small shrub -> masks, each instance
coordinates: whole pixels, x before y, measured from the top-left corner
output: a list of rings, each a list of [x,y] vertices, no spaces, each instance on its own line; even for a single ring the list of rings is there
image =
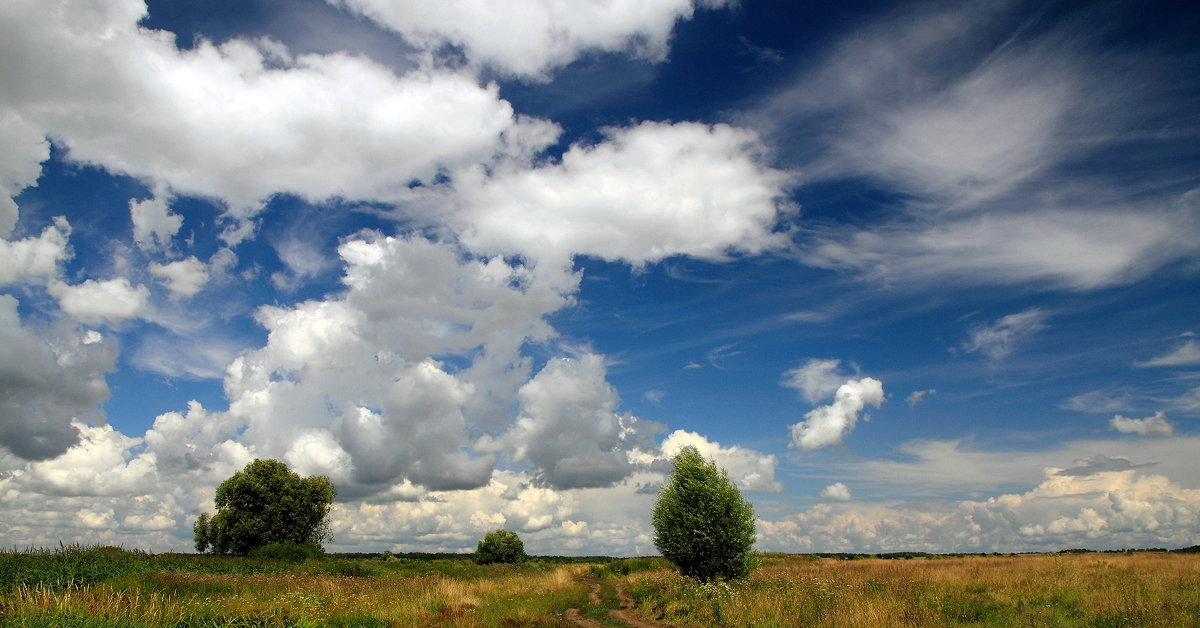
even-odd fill
[[[279,560],[300,561],[319,558],[323,555],[322,549],[316,546],[291,542],[276,542],[252,550],[249,555],[254,558],[279,559]]]
[[[634,573],[658,569],[661,569],[667,566],[666,562],[662,559],[654,557],[635,557],[615,560],[605,565],[592,568],[597,575],[610,574],[623,576]]]
[[[516,533],[501,529],[487,533],[477,546],[475,559],[478,564],[507,563],[519,563],[524,562],[526,558],[523,543]]]

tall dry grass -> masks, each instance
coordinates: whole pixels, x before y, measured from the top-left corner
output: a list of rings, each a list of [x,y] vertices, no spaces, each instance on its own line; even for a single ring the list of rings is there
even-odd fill
[[[382,628],[389,626],[562,626],[565,608],[586,608],[589,587],[581,580],[599,578],[609,595],[617,583],[634,595],[640,615],[668,626],[829,627],[932,626],[1061,626],[1105,628],[1144,626],[1200,626],[1200,555],[1144,553],[1129,555],[1095,554],[881,560],[841,560],[772,555],[747,582],[701,585],[675,575],[658,559],[633,559],[600,565],[527,564],[478,566],[465,561],[327,560],[275,565],[137,557],[139,568],[107,570],[99,582],[57,577],[54,570],[44,584],[24,584],[28,578],[13,577],[0,595],[0,627],[139,628],[143,627]],[[592,609],[596,618],[608,621],[606,609]]]
[[[587,588],[575,578],[589,567],[577,565],[517,567],[491,566],[451,566],[443,574],[424,565],[414,571],[404,565],[374,564],[369,577],[336,576],[305,570],[268,574],[205,574],[182,572],[157,572],[86,587],[61,588],[18,586],[0,599],[0,626],[85,626],[89,627],[194,626],[236,626],[317,628],[323,626],[450,626],[459,627],[560,625],[555,614],[586,599]]]
[[[772,558],[746,582],[701,586],[666,571],[637,573],[624,577],[645,616],[673,626],[740,626],[763,627],[802,626],[837,627],[918,626],[1200,626],[1200,556],[1142,552],[1131,555],[1098,554],[947,558],[907,560],[841,560],[800,557]]]

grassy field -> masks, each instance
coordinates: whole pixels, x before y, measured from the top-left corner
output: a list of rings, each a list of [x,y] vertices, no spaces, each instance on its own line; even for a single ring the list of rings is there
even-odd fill
[[[519,566],[475,565],[464,557],[332,557],[295,563],[274,560],[171,554],[154,555],[114,548],[66,547],[51,551],[0,552],[0,626],[107,628],[163,626],[177,627],[571,626],[566,610],[580,608],[586,625],[627,626],[607,613],[632,597],[635,608],[626,612],[656,626],[1200,626],[1200,555],[1160,553],[998,556],[901,560],[850,560],[767,554],[751,579],[740,583],[700,585],[674,575],[660,558],[607,561],[534,560]],[[593,586],[600,590],[599,603],[587,600]]]
[[[1200,555],[1138,553],[989,556],[903,560],[837,560],[795,556],[769,556],[750,580],[740,583],[701,586],[662,570],[633,573],[623,577],[643,616],[671,626],[737,626],[760,627],[793,626],[847,627],[910,626],[1071,626],[1103,628],[1155,626],[1200,627]]]
[[[276,560],[171,554],[150,555],[118,549],[68,547],[53,551],[0,552],[0,626],[105,628],[112,627],[274,627],[497,626],[563,626],[560,614],[568,607],[586,605],[587,585],[578,578],[591,570],[588,564],[534,560],[519,566],[477,566],[466,557],[352,559],[333,557],[296,563]]]

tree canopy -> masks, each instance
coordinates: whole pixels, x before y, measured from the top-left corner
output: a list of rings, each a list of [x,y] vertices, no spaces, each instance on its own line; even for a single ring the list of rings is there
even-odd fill
[[[526,557],[523,543],[516,533],[508,530],[500,529],[487,533],[477,546],[475,561],[480,564],[503,563],[516,563],[523,562]]]
[[[275,543],[289,543],[320,548],[323,541],[330,538],[327,518],[337,490],[326,476],[301,477],[281,461],[256,459],[222,483],[216,490],[215,503],[217,511],[215,515],[201,514],[194,526],[196,550],[202,552],[211,549],[214,553],[245,555],[258,548]]]
[[[695,448],[685,447],[675,456],[673,472],[661,490],[651,516],[655,529],[655,547],[677,567],[683,575],[705,582],[715,579],[736,579],[746,577],[754,566],[751,548],[755,541],[754,511],[729,478],[727,472],[709,460],[705,460]]]

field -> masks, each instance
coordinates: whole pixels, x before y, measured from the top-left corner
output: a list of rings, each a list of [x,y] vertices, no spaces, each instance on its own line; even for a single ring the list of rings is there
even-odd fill
[[[1021,555],[849,560],[788,555],[764,555],[761,566],[747,582],[700,585],[675,575],[661,559],[534,559],[520,566],[474,565],[467,556],[334,556],[302,562],[173,554],[148,554],[116,548],[66,548],[0,553],[0,626],[105,628],[162,626],[177,627],[594,626],[1078,626],[1083,627],[1200,626],[1200,555],[1162,553]]]

